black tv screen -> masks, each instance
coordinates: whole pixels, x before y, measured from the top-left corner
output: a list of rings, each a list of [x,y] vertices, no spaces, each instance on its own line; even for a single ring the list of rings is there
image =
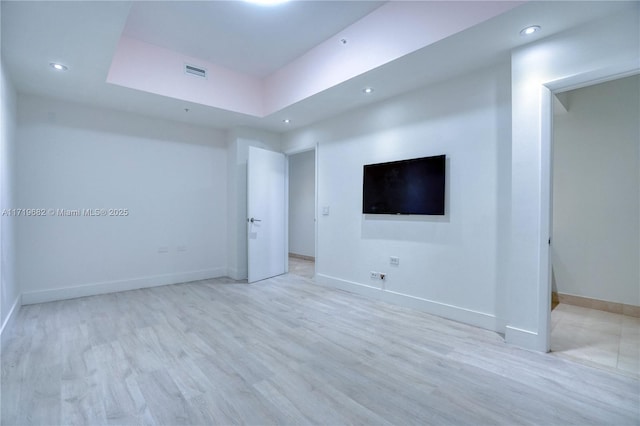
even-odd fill
[[[440,215],[445,215],[445,177],[446,155],[440,155],[392,162],[364,165],[363,180],[363,214]]]

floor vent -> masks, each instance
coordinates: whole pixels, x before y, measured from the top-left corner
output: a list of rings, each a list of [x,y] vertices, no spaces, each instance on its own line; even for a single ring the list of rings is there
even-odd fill
[[[199,68],[191,65],[185,64],[184,70],[186,74],[188,74],[203,78],[206,78],[207,74],[207,70],[203,68]]]

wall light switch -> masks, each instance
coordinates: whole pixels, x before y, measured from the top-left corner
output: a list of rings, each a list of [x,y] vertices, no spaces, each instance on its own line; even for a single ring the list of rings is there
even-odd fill
[[[323,216],[328,216],[330,213],[330,207],[328,206],[323,206],[322,208],[322,212]]]

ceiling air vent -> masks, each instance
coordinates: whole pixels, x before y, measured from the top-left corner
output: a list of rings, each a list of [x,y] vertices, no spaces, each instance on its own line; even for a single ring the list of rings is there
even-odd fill
[[[197,67],[192,65],[185,64],[184,69],[185,73],[188,74],[203,78],[206,78],[207,73],[206,69]]]

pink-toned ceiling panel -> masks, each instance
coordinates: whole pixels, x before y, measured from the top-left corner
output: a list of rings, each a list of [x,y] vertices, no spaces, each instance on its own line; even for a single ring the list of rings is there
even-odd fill
[[[120,39],[106,82],[226,110],[260,117],[264,117],[371,70],[444,39],[505,12],[526,2],[522,1],[477,1],[451,2],[393,1],[385,4],[335,36],[317,46],[263,80],[233,71],[215,64],[125,36]],[[208,79],[198,78],[184,73],[184,64],[207,68]]]
[[[334,37],[324,42],[265,79],[264,83],[265,97],[265,114],[270,114],[329,88],[473,26],[505,12],[526,2],[522,1],[504,1],[488,2],[484,1],[448,2],[392,1],[375,10]],[[340,40],[346,40],[346,44]]]
[[[107,82],[118,85],[222,109],[260,117],[264,116],[262,86],[261,81],[257,78],[241,74],[202,60],[185,55],[131,38],[123,36],[120,40],[109,71]],[[207,69],[207,79],[184,73],[185,64]]]

